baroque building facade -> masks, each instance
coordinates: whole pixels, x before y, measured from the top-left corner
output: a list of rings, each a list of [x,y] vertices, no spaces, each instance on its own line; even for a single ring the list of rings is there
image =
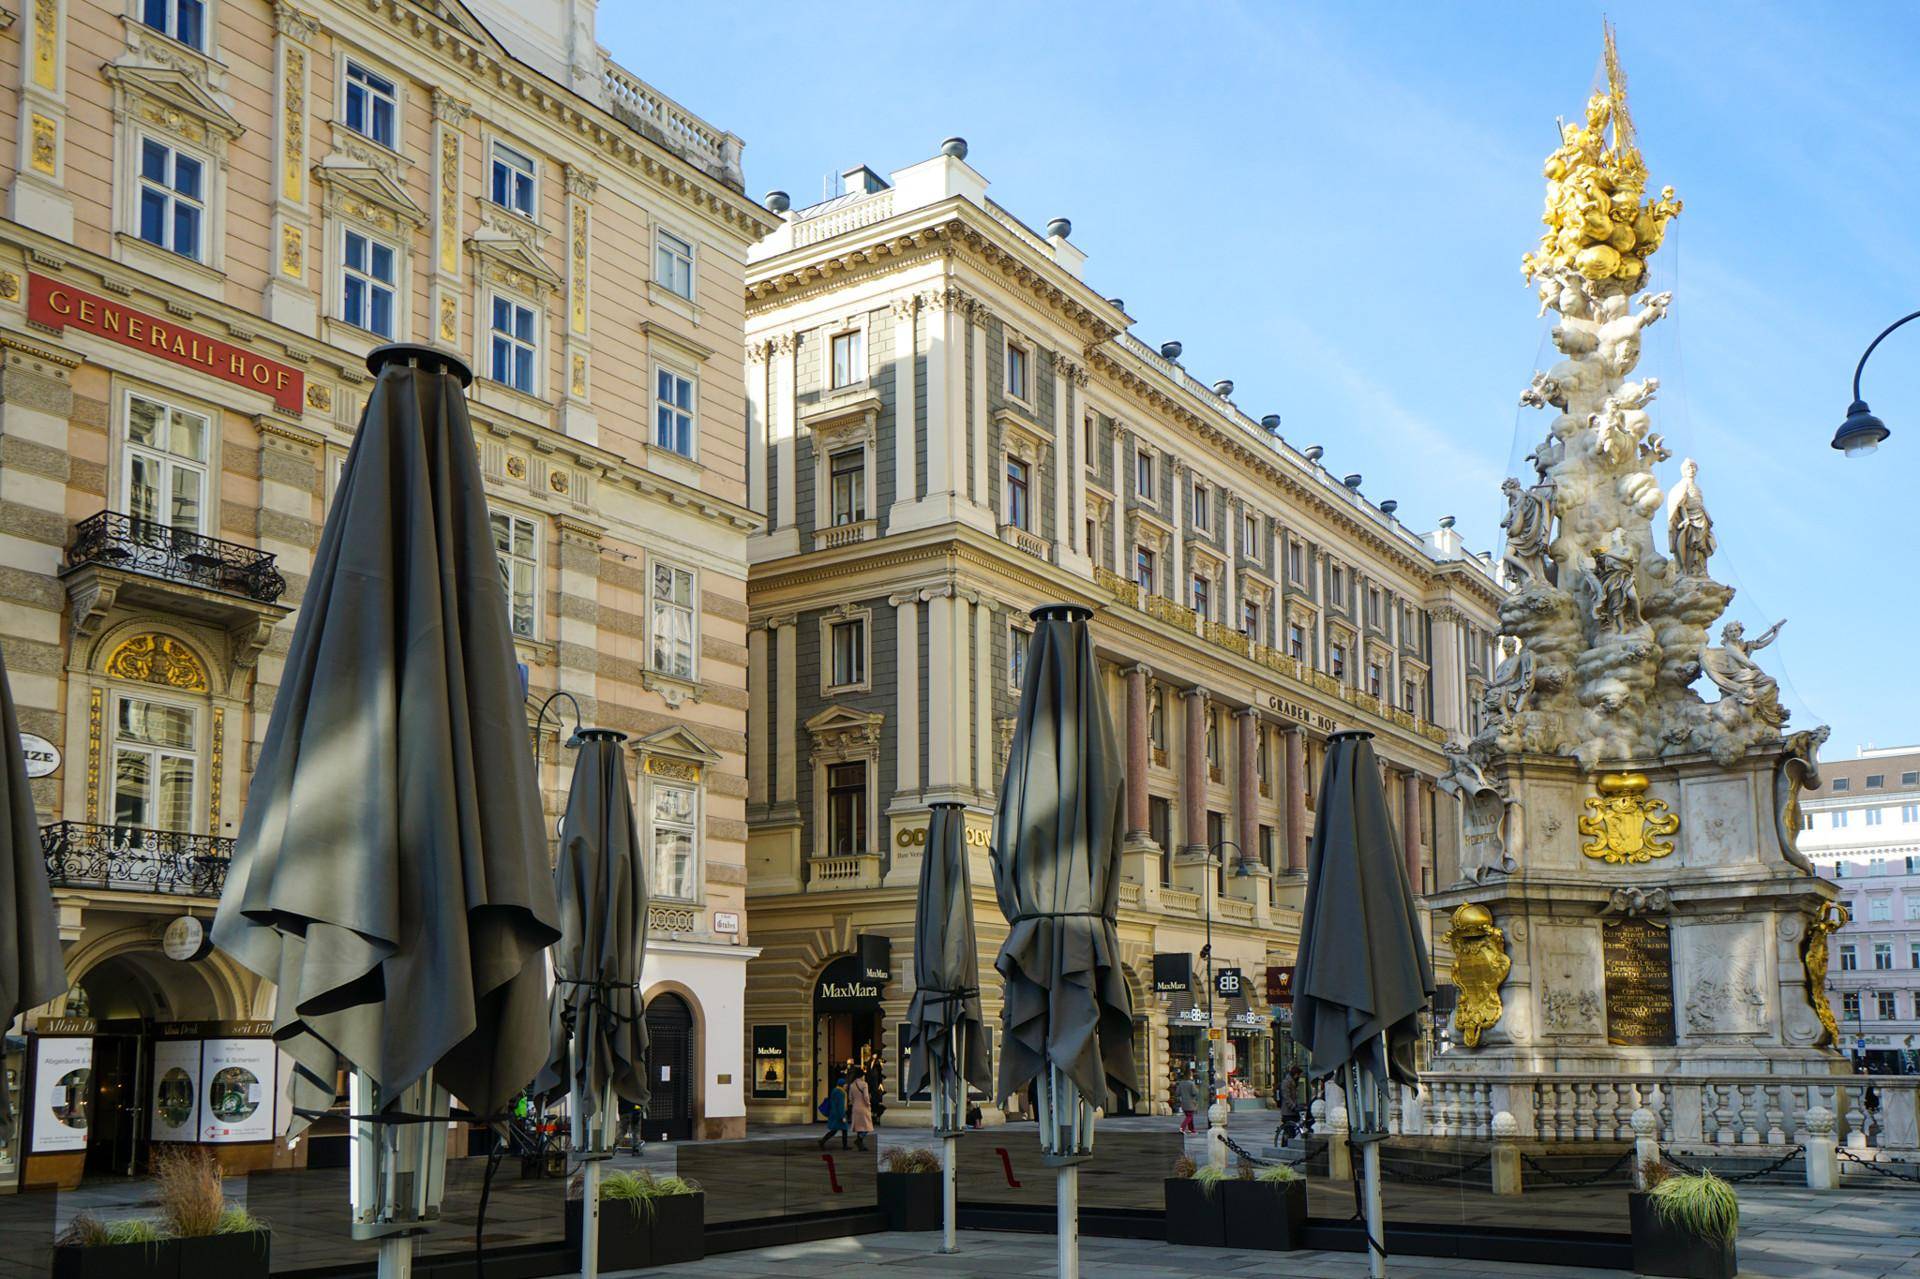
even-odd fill
[[[1210,1027],[1235,1090],[1270,1091],[1286,1044],[1272,1024],[1285,1016],[1315,781],[1327,733],[1356,726],[1374,731],[1416,888],[1451,883],[1457,858],[1455,804],[1435,794],[1447,739],[1477,732],[1501,592],[1489,563],[1464,551],[1450,519],[1423,537],[1305,450],[1236,408],[1228,382],[1206,387],[1183,368],[1177,343],[1156,350],[1134,337],[1123,304],[1093,289],[1064,219],[1036,232],[995,202],[956,138],[938,156],[890,175],[849,169],[843,194],[801,211],[770,195],[784,223],[752,251],[747,280],[748,502],[767,522],[750,540],[749,890],[759,956],[749,964],[748,1017],[756,1073],[748,1113],[768,1121],[810,1119],[835,1066],[874,1053],[897,1081],[919,861],[932,802],[967,805],[983,994],[998,1034],[992,959],[1004,934],[985,854],[991,815],[1016,711],[1030,608],[1063,599],[1095,606],[1094,633],[1131,779],[1120,935],[1138,1019],[1137,1050],[1149,1092],[1122,1107],[1165,1111],[1173,1079],[1203,1065]],[[1204,946],[1240,979],[1209,1001]]]
[[[430,342],[458,351],[474,368],[471,403],[550,816],[561,812],[572,765],[564,725],[533,710],[555,692],[572,694],[587,722],[627,733],[656,903],[644,982],[666,1073],[657,1118],[680,1136],[738,1135],[744,1125],[741,1017],[746,957],[747,486],[740,351],[746,248],[776,222],[741,192],[739,139],[693,115],[613,62],[593,40],[593,0],[289,4],[258,0],[30,0],[0,36],[6,213],[0,232],[0,634],[38,774],[34,784],[73,988],[48,1010],[67,1036],[92,1040],[94,1125],[81,1144],[87,1170],[135,1169],[154,1131],[145,1090],[163,1025],[262,1025],[274,991],[192,941],[214,909],[319,531],[371,384],[364,357],[382,341]],[[228,1134],[222,1156],[241,1167],[273,1156]]]

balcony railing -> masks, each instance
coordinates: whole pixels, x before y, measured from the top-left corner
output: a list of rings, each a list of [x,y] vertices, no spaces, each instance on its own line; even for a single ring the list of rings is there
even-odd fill
[[[809,885],[817,889],[830,890],[868,888],[879,884],[881,857],[876,853],[853,853],[813,858],[809,863]]]
[[[607,104],[612,113],[637,131],[674,151],[737,189],[744,189],[740,163],[741,144],[737,138],[713,126],[606,57],[603,78]]]
[[[217,898],[222,893],[234,842],[231,838],[125,826],[66,821],[40,827],[43,853],[51,883],[56,887],[109,889]]]
[[[877,521],[866,519],[832,526],[816,531],[815,541],[817,549],[832,549],[873,539],[877,534]]]
[[[1018,549],[1043,560],[1049,559],[1048,543],[1043,538],[1016,524],[1004,523],[1000,526],[999,533],[1002,540]]]
[[[274,604],[287,587],[271,553],[116,512],[104,511],[78,523],[64,561],[68,569],[90,566],[115,569],[235,595],[263,604]]]

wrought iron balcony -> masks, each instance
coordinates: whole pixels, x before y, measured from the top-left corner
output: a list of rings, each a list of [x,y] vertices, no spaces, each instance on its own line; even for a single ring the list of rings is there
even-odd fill
[[[217,898],[222,891],[234,842],[231,838],[117,825],[64,821],[41,826],[42,850],[53,887],[106,889]]]
[[[287,587],[271,553],[112,511],[104,511],[78,523],[64,562],[68,571],[86,566],[118,570],[240,596],[260,604],[274,604]]]

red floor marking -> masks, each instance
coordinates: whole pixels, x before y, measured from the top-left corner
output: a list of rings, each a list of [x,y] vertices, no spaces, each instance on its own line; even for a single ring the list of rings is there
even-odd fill
[[[1003,1162],[1004,1174],[1009,1187],[1016,1189],[1022,1188],[1022,1183],[1015,1178],[1009,1152],[1005,1147],[996,1147],[995,1150]]]

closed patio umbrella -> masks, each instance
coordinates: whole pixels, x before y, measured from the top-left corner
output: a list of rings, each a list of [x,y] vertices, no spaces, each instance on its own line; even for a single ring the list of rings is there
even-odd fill
[[[16,1017],[61,995],[68,986],[36,814],[21,743],[21,731],[3,657],[0,653],[0,1034],[4,1034]],[[0,1080],[0,1142],[13,1133],[12,1088]]]
[[[903,1096],[913,1097],[924,1087],[932,1091],[934,1130],[943,1137],[943,1191],[944,1251],[955,1252],[955,1142],[964,1125],[968,1084],[987,1090],[991,1086],[977,980],[978,947],[973,918],[963,804],[945,802],[932,805],[918,888],[914,945],[915,991],[908,1010],[905,1036],[910,1052]]]
[[[1110,1085],[1139,1092],[1132,1054],[1132,1008],[1121,968],[1116,927],[1123,831],[1124,767],[1117,749],[1088,624],[1092,610],[1072,604],[1036,608],[1020,704],[994,826],[991,853],[997,898],[1010,930],[995,963],[1004,980],[1004,1032],[999,1097],[1005,1099],[1035,1081],[1043,1160],[1059,1168],[1058,1219],[1060,1275],[1077,1276],[1077,1165],[1093,1152],[1094,1109],[1109,1101]]]
[[[1434,978],[1418,920],[1418,908],[1394,834],[1370,733],[1350,730],[1329,736],[1309,862],[1294,986],[1295,1037],[1308,1053],[1309,1075],[1318,1080],[1342,1071],[1353,1142],[1362,1144],[1370,1270],[1376,1276],[1385,1274],[1378,1143],[1386,1136],[1387,1090],[1390,1080],[1418,1088],[1415,1058],[1419,1011],[1434,997]]]
[[[545,949],[560,933],[526,714],[464,390],[472,374],[458,358],[428,347],[386,345],[367,357],[377,379],[327,517],[253,780],[213,933],[214,943],[276,986],[275,1037],[294,1060],[292,1136],[332,1103],[339,1062],[351,1066],[354,1159],[354,1237],[380,1239],[382,1275],[407,1272],[413,1235],[438,1215],[449,1091],[480,1116],[496,1115],[540,1070],[547,1048]]]
[[[570,1144],[575,1157],[585,1161],[582,1212],[582,1274],[590,1279],[597,1273],[598,1192],[602,1161],[612,1155],[617,1137],[618,1097],[643,1107],[650,1097],[645,1074],[646,1033],[639,988],[646,938],[648,889],[621,743],[626,735],[611,730],[583,729],[576,736],[579,747],[568,804],[561,826],[559,862],[554,873],[563,934],[554,951],[555,985],[552,996],[550,1056],[533,1090],[548,1100],[570,1094]]]

